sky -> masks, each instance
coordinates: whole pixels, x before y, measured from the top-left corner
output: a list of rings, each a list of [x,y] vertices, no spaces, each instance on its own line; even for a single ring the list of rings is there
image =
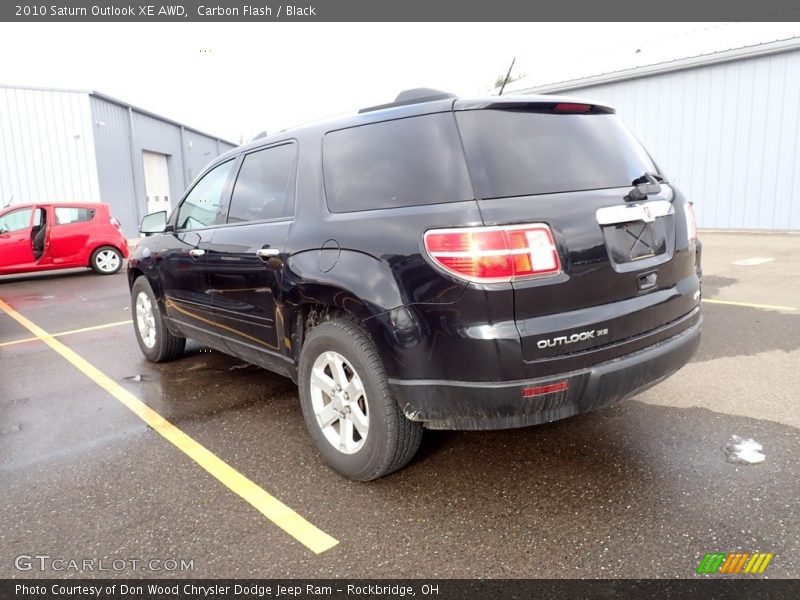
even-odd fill
[[[463,97],[485,95],[516,57],[513,75],[526,77],[515,86],[543,84],[800,35],[800,23],[443,23],[157,23],[1,23],[0,28],[0,84],[95,90],[233,142],[247,141],[263,130],[270,132],[393,100],[402,89],[431,87],[453,92]]]

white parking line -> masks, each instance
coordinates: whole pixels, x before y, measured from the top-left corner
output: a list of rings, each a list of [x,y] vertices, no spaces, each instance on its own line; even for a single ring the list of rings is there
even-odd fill
[[[736,306],[768,310],[789,311],[797,311],[796,307],[781,305],[776,305],[752,303],[711,299],[703,299],[704,304],[705,303]]]
[[[731,263],[734,265],[743,266],[754,266],[770,262],[775,260],[774,258],[755,257],[751,258],[745,259]]]
[[[59,337],[79,333],[86,332],[123,325],[129,325],[132,320],[125,320],[116,322],[66,331],[50,334],[53,337]],[[30,342],[39,341],[40,338],[36,337],[29,337],[0,343],[0,347],[4,347],[14,345]]]

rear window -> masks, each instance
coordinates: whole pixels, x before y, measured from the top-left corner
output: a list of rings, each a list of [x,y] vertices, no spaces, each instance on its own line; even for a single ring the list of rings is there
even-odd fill
[[[441,113],[377,123],[331,132],[325,135],[323,153],[325,188],[329,209],[333,212],[347,212],[471,200],[474,196],[459,143],[456,127],[451,113]]]
[[[55,207],[55,214],[56,224],[63,225],[73,223],[90,221],[94,216],[96,210],[80,207]]]
[[[479,198],[490,198],[576,191],[629,186],[645,172],[659,172],[646,151],[614,114],[554,114],[501,110],[475,110],[457,113],[457,120],[464,144],[471,173]]]

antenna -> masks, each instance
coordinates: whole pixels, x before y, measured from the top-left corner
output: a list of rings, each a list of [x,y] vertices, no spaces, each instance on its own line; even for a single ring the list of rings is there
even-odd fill
[[[505,87],[510,77],[516,58],[514,57],[509,68],[498,95],[498,96],[502,96]]]

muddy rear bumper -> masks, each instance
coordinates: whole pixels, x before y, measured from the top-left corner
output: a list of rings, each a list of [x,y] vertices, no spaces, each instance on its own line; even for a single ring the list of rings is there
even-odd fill
[[[608,406],[639,393],[663,380],[686,364],[695,353],[699,345],[702,325],[702,315],[699,307],[684,318],[689,320],[688,326],[678,334],[626,355],[579,370],[552,375],[542,378],[518,381],[492,382],[470,382],[435,380],[406,380],[390,379],[390,385],[400,407],[410,419],[423,422],[430,429],[459,429],[466,430],[514,428],[554,421]],[[525,393],[541,392],[544,386],[558,384],[563,387],[563,382],[567,383],[567,389],[525,397]]]

